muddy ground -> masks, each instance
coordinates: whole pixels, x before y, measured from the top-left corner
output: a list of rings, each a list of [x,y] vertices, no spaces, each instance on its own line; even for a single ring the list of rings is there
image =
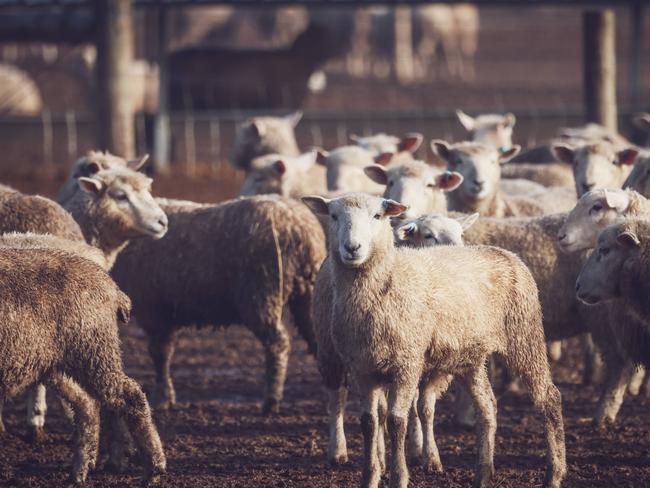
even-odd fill
[[[358,402],[353,395],[348,409],[347,426],[350,461],[344,467],[330,468],[325,461],[327,434],[324,397],[315,363],[300,339],[295,338],[290,359],[285,398],[280,416],[268,418],[260,416],[260,401],[262,393],[263,357],[261,346],[250,333],[240,326],[226,329],[187,330],[180,335],[174,361],[173,374],[179,401],[175,408],[155,416],[168,456],[169,470],[161,484],[171,487],[354,487],[359,483],[362,441],[358,421]],[[586,487],[644,486],[650,483],[650,400],[640,397],[626,399],[617,424],[603,433],[590,424],[598,389],[580,386],[581,364],[576,344],[570,344],[554,370],[554,377],[563,394],[569,471],[565,487]],[[51,399],[46,426],[48,437],[41,445],[31,445],[25,438],[24,397],[10,402],[5,411],[8,432],[0,436],[0,486],[48,487],[65,485],[71,460],[71,429],[63,418],[57,402]],[[495,487],[540,486],[543,478],[545,446],[540,418],[533,411],[527,397],[499,396]],[[475,458],[475,433],[455,427],[451,420],[451,395],[438,402],[436,432],[445,474],[426,476],[419,467],[412,468],[412,486],[470,486]],[[153,386],[153,374],[144,335],[134,322],[122,328],[124,359],[127,371],[149,392]],[[158,179],[157,194],[187,198],[190,193],[198,200],[210,201],[214,188],[208,181],[192,183],[177,178],[170,180]],[[140,468],[132,464],[126,474],[92,473],[87,486],[138,486]],[[3,179],[24,190],[52,195],[59,183]]]

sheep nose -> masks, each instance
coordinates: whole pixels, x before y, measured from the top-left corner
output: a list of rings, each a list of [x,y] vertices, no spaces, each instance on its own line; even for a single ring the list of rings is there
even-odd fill
[[[159,218],[158,220],[158,224],[162,225],[161,226],[166,228],[168,225],[168,218],[166,214],[162,214]]]
[[[481,189],[483,187],[484,183],[483,181],[473,180],[473,184],[478,188]]]
[[[575,289],[575,290],[577,293],[580,289],[580,283],[578,282],[576,282]]]
[[[351,254],[353,254],[358,250],[360,249],[361,245],[362,244],[353,244],[347,243],[349,244],[345,244],[344,247],[347,252]]]
[[[567,234],[565,233],[561,234],[563,235],[558,236],[558,240],[561,242],[565,240],[567,236]]]

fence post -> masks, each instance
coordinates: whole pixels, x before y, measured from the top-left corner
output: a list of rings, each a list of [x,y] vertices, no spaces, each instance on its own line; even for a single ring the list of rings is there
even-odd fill
[[[169,77],[166,36],[167,26],[167,17],[165,7],[161,6],[158,9],[158,55],[159,77],[159,105],[155,117],[154,140],[154,166],[157,172],[164,173],[169,172],[171,143],[169,109]]]

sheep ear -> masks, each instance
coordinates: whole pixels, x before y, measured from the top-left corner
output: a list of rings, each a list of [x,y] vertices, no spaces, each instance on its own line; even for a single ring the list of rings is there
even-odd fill
[[[266,132],[266,128],[265,123],[257,119],[251,119],[250,124],[250,126],[253,132],[256,136],[260,138],[264,136]]]
[[[618,152],[616,156],[616,163],[620,165],[633,165],[639,153],[638,149],[633,147],[629,147]]]
[[[411,153],[415,153],[420,146],[423,140],[423,135],[419,133],[409,133],[401,139],[398,145],[398,151],[407,151]]]
[[[623,246],[629,248],[637,247],[641,244],[638,238],[633,232],[629,231],[624,231],[617,236],[617,242]]]
[[[396,201],[389,199],[384,199],[382,203],[384,210],[384,216],[398,216],[405,212],[408,208],[408,206],[402,204]]]
[[[457,108],[456,113],[457,117],[462,126],[469,132],[473,131],[475,127],[475,119],[465,113],[461,110]]]
[[[127,167],[135,171],[138,171],[145,165],[149,158],[149,153],[145,154],[141,157],[133,160],[129,160],[127,163]]]
[[[633,123],[636,127],[645,131],[650,131],[650,114],[646,113],[642,113],[634,117],[633,122]]]
[[[436,186],[445,192],[449,192],[454,190],[458,188],[462,183],[464,178],[460,173],[447,171],[437,176],[436,177]]]
[[[630,202],[630,198],[628,192],[624,191],[609,191],[605,189],[604,191],[605,201],[606,205],[610,208],[615,210],[620,213],[624,212],[628,209]]]
[[[451,147],[448,143],[442,140],[431,140],[431,148],[433,152],[445,162],[449,162],[450,157]]]
[[[385,169],[381,166],[377,165],[373,165],[364,167],[364,172],[370,179],[379,184],[383,185],[387,185],[387,173]]]
[[[552,151],[558,161],[573,165],[575,160],[575,152],[573,148],[565,144],[557,144],[552,147]]]
[[[320,196],[305,196],[301,198],[303,203],[309,207],[312,212],[317,215],[328,215],[329,213],[328,205],[331,200],[324,198]]]
[[[392,160],[394,158],[394,154],[392,153],[387,152],[379,155],[374,158],[376,164],[384,166],[388,165]]]
[[[286,163],[282,160],[278,160],[273,163],[273,167],[277,173],[281,175],[285,174],[287,169]]]
[[[467,230],[470,227],[477,221],[479,217],[479,213],[473,213],[473,214],[460,217],[456,218],[457,222],[459,222],[463,231]]]
[[[316,163],[323,166],[327,166],[327,159],[329,156],[329,152],[322,149],[318,149],[316,152]]]
[[[521,145],[515,145],[510,148],[502,150],[498,150],[500,163],[505,163],[518,154],[521,149]]]
[[[102,191],[103,187],[103,183],[100,181],[92,178],[84,177],[80,177],[78,180],[79,187],[84,191],[90,194],[98,195]]]
[[[504,119],[503,126],[507,128],[512,128],[515,126],[516,122],[516,118],[514,114],[512,113],[509,113],[505,114]]]
[[[291,126],[295,128],[302,118],[303,116],[303,112],[301,111],[297,111],[292,113],[285,116],[284,118]]]
[[[396,228],[395,231],[396,236],[401,240],[406,240],[414,235],[417,231],[418,227],[416,222],[409,222]]]

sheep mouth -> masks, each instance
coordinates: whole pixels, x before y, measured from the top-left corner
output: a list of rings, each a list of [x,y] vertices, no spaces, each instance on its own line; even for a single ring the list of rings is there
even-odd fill
[[[566,254],[569,254],[577,251],[581,249],[580,248],[576,246],[576,242],[574,241],[566,242],[568,241],[558,241],[558,246],[561,251]]]
[[[602,301],[601,298],[592,295],[586,294],[578,294],[577,296],[578,300],[585,304],[586,305],[591,306],[599,304]]]
[[[152,225],[147,225],[142,228],[143,232],[154,239],[158,239],[162,238],[166,234],[168,230],[168,226],[160,224],[154,224]]]
[[[347,255],[341,255],[341,260],[344,266],[351,268],[356,268],[361,266],[365,262],[365,258],[363,256],[353,255],[355,256]]]

